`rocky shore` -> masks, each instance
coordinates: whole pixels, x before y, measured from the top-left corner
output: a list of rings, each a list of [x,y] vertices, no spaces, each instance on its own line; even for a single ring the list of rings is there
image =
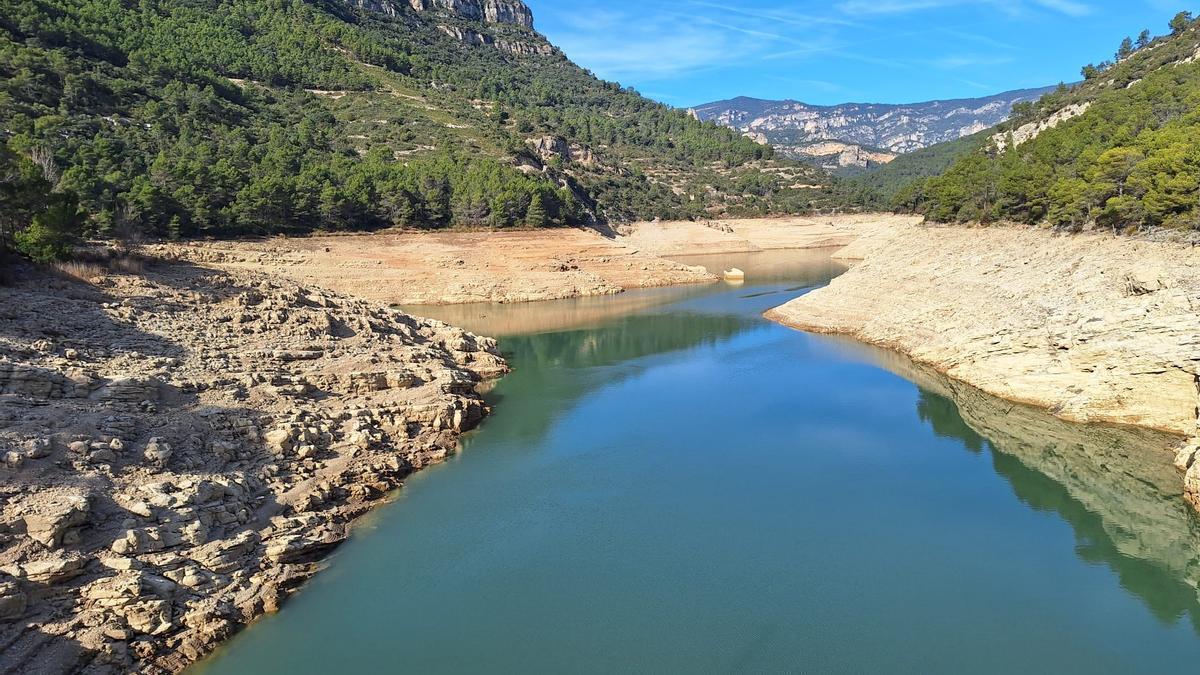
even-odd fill
[[[489,413],[476,385],[506,371],[492,340],[370,303],[248,271],[228,272],[182,263],[153,263],[137,275],[107,272],[79,280],[26,269],[13,286],[0,287],[0,633],[0,673],[178,672],[255,617],[275,610],[283,599],[319,569],[321,559],[347,537],[353,520],[387,498],[411,472],[448,457],[463,434]]]
[[[1096,233],[1065,235],[1018,227],[974,228],[909,226],[870,229],[838,255],[858,261],[851,270],[826,287],[769,312],[767,317],[802,330],[846,335],[908,355],[917,362],[1004,399],[1034,405],[1069,421],[1114,423],[1164,431],[1186,440],[1178,448],[1177,466],[1186,471],[1185,487],[1189,500],[1200,507],[1200,463],[1195,461],[1200,427],[1200,249],[1187,243],[1147,241]]]

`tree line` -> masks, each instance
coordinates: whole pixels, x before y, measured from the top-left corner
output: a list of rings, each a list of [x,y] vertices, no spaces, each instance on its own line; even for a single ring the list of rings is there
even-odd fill
[[[356,9],[345,3],[289,0],[6,0],[0,16],[0,188],[25,200],[4,200],[0,244],[40,257],[61,255],[63,242],[89,236],[198,237],[408,226],[429,228],[468,225],[541,227],[580,222],[595,217],[694,217],[738,185],[711,175],[711,166],[735,168],[774,156],[770,149],[594,77],[558,55],[523,59],[494,48],[468,48],[407,13],[397,19]],[[305,89],[368,93],[385,90],[393,81],[422,92],[446,114],[475,123],[483,145],[396,118],[428,150],[401,153],[391,137],[373,136],[356,146],[346,120]],[[523,169],[516,160],[527,155],[526,138],[548,133],[597,148],[609,168],[592,170],[549,163],[541,170]],[[692,182],[716,185],[715,194],[699,202],[647,177],[658,169],[683,172]],[[479,114],[479,101],[490,102],[496,114]]]
[[[919,212],[938,222],[1010,220],[1076,230],[1093,224],[1119,231],[1157,227],[1200,229],[1200,63],[1186,61],[1194,53],[1198,21],[1185,11],[1171,22],[1172,35],[1152,41],[1147,35],[1122,43],[1123,61],[1104,65],[1106,82],[1086,82],[1074,88],[1062,87],[1034,105],[1017,110],[1011,123],[1000,132],[1001,143],[964,154],[942,175],[911,183],[895,193],[893,206],[901,210]],[[1018,145],[1013,132],[1019,125],[1045,118],[1052,112],[1081,101],[1090,104],[1085,113],[1040,132],[1036,137]]]

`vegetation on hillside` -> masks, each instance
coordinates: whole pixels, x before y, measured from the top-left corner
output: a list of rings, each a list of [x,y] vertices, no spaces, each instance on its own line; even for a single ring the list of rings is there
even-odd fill
[[[1085,81],[1073,87],[1063,87],[1034,104],[1017,108],[1011,121],[999,129],[1002,142],[962,156],[945,173],[900,191],[897,206],[922,213],[934,221],[989,221],[1002,219],[1076,229],[1095,224],[1118,231],[1162,226],[1185,229],[1200,229],[1200,52],[1200,23],[1188,13],[1180,13],[1171,23],[1171,35],[1151,40],[1147,32],[1120,45],[1116,61],[1084,68]],[[1017,145],[1014,132],[1024,125],[1043,123],[1068,106],[1088,104],[1084,113],[1043,130],[1034,138]]]
[[[453,225],[542,226],[590,220],[697,216],[716,211],[744,213],[803,208],[809,199],[787,175],[753,176],[755,170],[775,163],[770,149],[593,77],[557,53],[522,57],[493,46],[468,46],[445,34],[427,17],[403,8],[395,18],[360,10],[338,0],[140,0],[0,0],[0,190],[25,196],[0,208],[0,243],[37,256],[54,256],[69,236],[196,237],[397,226],[444,227]],[[436,21],[549,51],[539,35],[517,27],[489,26],[442,17]],[[529,142],[548,135],[590,153],[590,161],[537,155]]]
[[[841,186],[851,203],[873,210],[884,210],[896,208],[909,200],[908,194],[922,180],[941,174],[951,167],[960,157],[979,150],[985,146],[994,130],[986,130],[973,135],[937,144],[909,153],[901,155],[889,163],[870,169],[842,182]]]

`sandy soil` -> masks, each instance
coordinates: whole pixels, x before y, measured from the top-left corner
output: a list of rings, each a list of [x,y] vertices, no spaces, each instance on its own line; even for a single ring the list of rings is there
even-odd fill
[[[793,218],[738,221],[644,223],[628,226],[608,237],[597,231],[581,229],[499,232],[385,233],[288,239],[279,238],[256,242],[222,242],[160,247],[156,252],[227,269],[266,272],[375,301],[404,305],[485,302],[516,302],[614,294],[629,289],[712,282],[717,278],[706,270],[666,260],[664,256],[843,246],[856,238],[859,228],[909,222],[913,219],[886,215],[825,218]]]

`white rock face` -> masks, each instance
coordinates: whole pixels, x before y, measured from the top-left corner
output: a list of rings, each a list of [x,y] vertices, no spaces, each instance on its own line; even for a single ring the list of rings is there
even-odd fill
[[[531,10],[520,0],[409,0],[410,5],[415,11],[424,12],[438,9],[472,20],[479,20],[490,23],[518,25],[528,28],[533,28],[533,18]]]
[[[1061,123],[1082,115],[1091,107],[1091,101],[1069,106],[1053,114],[1047,119],[1023,125],[1012,133],[1014,147],[1034,139],[1044,131],[1055,128]],[[992,139],[998,149],[1002,152],[1007,149],[1008,141],[1008,134],[996,134]]]

